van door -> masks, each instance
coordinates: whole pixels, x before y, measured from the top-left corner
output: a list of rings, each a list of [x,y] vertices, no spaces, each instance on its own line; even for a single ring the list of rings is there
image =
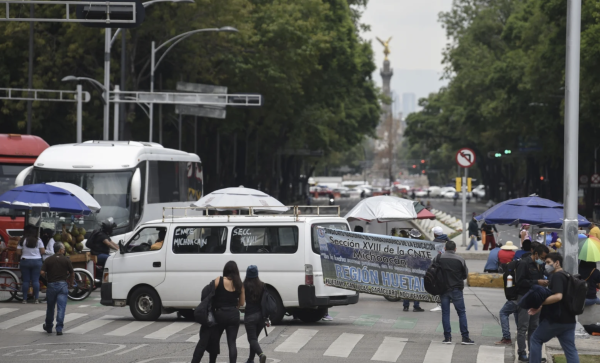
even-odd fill
[[[165,255],[166,247],[163,246],[168,229],[166,225],[159,225],[140,228],[126,244],[124,254],[117,253],[113,256],[112,271],[110,271],[113,281],[113,291],[119,291],[127,294],[132,288],[140,284],[146,284],[155,287],[159,286],[165,279],[166,263]]]

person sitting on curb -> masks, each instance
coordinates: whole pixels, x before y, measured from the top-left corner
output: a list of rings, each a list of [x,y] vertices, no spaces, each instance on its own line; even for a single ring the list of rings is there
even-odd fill
[[[499,260],[498,256],[502,245],[501,243],[498,243],[495,248],[490,251],[489,254],[486,264],[484,268],[484,272],[493,273],[498,273],[499,269]]]

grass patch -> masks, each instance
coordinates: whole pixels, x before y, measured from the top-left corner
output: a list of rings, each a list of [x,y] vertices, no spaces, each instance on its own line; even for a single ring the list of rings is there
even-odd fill
[[[600,363],[600,355],[579,355],[579,357],[580,363]],[[559,355],[554,355],[553,358],[554,363],[567,363],[566,357],[562,354],[557,354]]]

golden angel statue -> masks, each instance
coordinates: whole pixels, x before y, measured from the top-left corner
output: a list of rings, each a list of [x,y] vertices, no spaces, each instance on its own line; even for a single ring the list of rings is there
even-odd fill
[[[384,46],[384,50],[385,60],[388,60],[388,56],[390,53],[389,46],[390,40],[391,42],[392,37],[391,37],[386,41],[381,40],[380,38],[376,37],[377,40]]]

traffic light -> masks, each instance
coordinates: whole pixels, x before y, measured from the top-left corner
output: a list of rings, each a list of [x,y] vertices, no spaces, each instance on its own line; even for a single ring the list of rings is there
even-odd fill
[[[421,173],[424,174],[427,172],[424,170],[422,170]]]
[[[462,179],[461,177],[457,177],[455,178],[456,182],[456,186],[455,188],[457,192],[461,192],[462,188]]]
[[[542,177],[541,175],[540,180],[543,181],[544,179],[543,175]]]
[[[472,191],[472,178],[467,178],[467,191],[470,192]]]
[[[502,156],[502,154],[498,152],[496,154],[495,152],[495,157],[498,158]]]
[[[413,169],[416,169],[416,165],[414,163],[412,166]]]
[[[421,161],[421,164],[425,164],[425,160],[423,158]]]
[[[511,150],[507,149],[505,151],[504,149],[504,154],[507,155],[511,154],[513,152]]]
[[[128,23],[120,22],[113,22],[109,23],[101,22],[82,22],[81,25],[86,27],[101,28],[134,28],[139,26],[144,21],[145,15],[145,8],[140,0],[110,0],[111,4],[106,6],[106,2],[101,0],[89,0],[89,3],[85,5],[76,5],[76,15],[78,19],[104,20],[108,19],[115,20],[133,20],[135,11],[135,22]],[[128,5],[116,5],[117,2],[133,2],[136,6]]]

